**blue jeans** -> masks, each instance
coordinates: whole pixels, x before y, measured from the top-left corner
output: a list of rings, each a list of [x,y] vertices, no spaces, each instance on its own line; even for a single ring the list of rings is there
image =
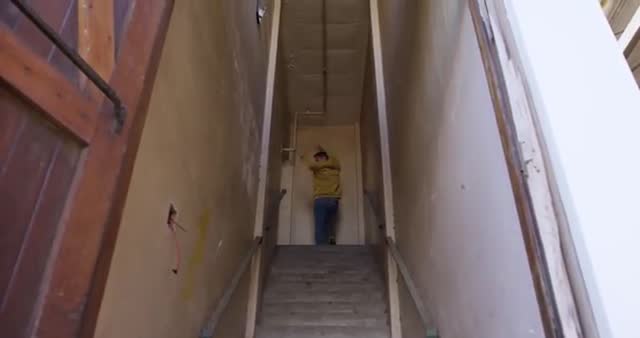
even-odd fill
[[[315,233],[316,245],[324,245],[329,244],[329,240],[333,233],[333,228],[336,218],[339,204],[339,200],[336,198],[317,198],[314,202]]]

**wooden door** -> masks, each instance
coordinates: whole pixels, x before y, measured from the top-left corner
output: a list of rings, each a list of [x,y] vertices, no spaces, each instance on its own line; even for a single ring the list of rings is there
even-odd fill
[[[31,0],[26,2],[106,79],[119,95],[129,112],[122,130],[116,132],[113,106],[41,32],[7,0],[0,0],[0,330],[2,338],[91,336],[100,303],[119,219],[139,138],[157,61],[172,3],[168,0]]]

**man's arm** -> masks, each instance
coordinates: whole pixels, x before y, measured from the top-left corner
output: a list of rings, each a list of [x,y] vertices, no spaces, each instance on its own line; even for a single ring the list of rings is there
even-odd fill
[[[329,163],[326,165],[329,167],[338,170],[342,169],[341,168],[340,162],[336,156],[332,154],[329,154]]]
[[[314,160],[312,158],[312,154],[311,156],[308,154],[304,154],[300,156],[300,158],[303,162],[309,169],[313,171],[318,169],[319,168],[318,163]]]

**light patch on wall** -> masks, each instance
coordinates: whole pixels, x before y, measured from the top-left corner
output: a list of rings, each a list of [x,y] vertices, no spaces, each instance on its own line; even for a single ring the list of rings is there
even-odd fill
[[[264,2],[264,0],[257,0],[256,3],[256,15],[257,23],[260,25],[262,22],[266,13],[266,6]]]
[[[253,112],[250,114],[242,114],[242,119],[246,134],[242,141],[243,170],[242,171],[243,176],[242,179],[245,184],[245,191],[248,196],[255,196],[257,191],[259,159],[259,152],[254,150],[260,148],[260,136],[258,121],[253,116]],[[251,110],[251,105],[246,108]]]
[[[206,208],[200,216],[197,228],[197,238],[187,264],[185,278],[185,283],[182,292],[182,296],[183,300],[188,301],[192,299],[194,287],[195,279],[199,267],[203,264],[206,251],[206,240],[210,219],[210,211]]]
[[[261,24],[264,17],[266,13],[266,9],[264,8],[258,8],[256,13],[257,19],[257,23],[260,24]]]

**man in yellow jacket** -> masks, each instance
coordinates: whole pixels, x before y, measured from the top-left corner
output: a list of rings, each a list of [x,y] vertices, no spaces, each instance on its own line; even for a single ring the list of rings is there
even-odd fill
[[[315,240],[317,245],[336,244],[334,226],[342,193],[340,178],[340,163],[336,157],[326,152],[321,146],[318,145],[313,155],[313,161],[303,155],[303,159],[313,174],[314,206],[315,232]]]

